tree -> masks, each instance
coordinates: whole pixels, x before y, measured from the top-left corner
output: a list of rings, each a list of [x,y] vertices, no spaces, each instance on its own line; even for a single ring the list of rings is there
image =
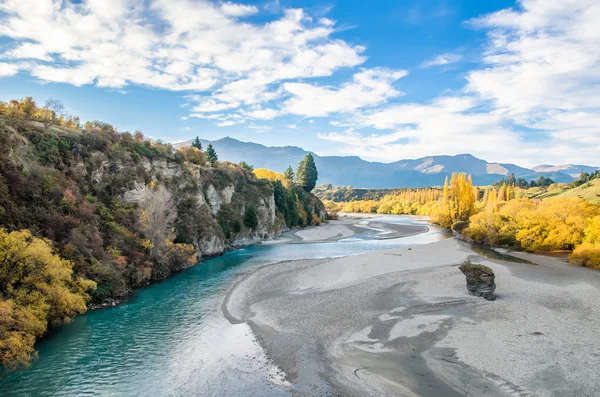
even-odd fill
[[[284,178],[290,182],[294,183],[294,180],[295,174],[290,164],[285,171],[284,174]]]
[[[245,212],[243,221],[245,226],[251,229],[255,229],[258,225],[259,221],[258,219],[258,215],[256,209],[253,205],[250,205],[246,210]]]
[[[209,162],[210,162],[211,166],[214,166],[218,160],[218,158],[217,154],[212,145],[213,144],[209,144],[206,150],[206,154]]]
[[[467,222],[474,211],[475,196],[471,176],[468,176],[464,173],[453,173],[449,184],[447,176],[444,185],[442,202],[438,213],[436,217],[436,222],[444,227],[449,228],[456,222]]]
[[[509,185],[512,185],[516,183],[515,173],[511,173],[508,177],[506,182],[508,186]]]
[[[33,355],[35,340],[45,334],[48,324],[56,324],[69,321],[72,317],[86,311],[86,303],[90,297],[86,293],[96,287],[96,282],[73,277],[72,267],[73,263],[54,254],[47,240],[36,238],[27,230],[8,232],[0,228],[0,342],[0,364],[12,368],[22,365],[26,366]]]
[[[147,240],[146,246],[150,251],[150,256],[157,261],[148,276],[156,279],[164,277],[176,270],[180,270],[189,266],[195,262],[195,253],[192,245],[188,244],[172,243],[176,236],[172,228],[177,218],[177,210],[173,196],[169,190],[163,185],[156,186],[152,181],[151,184],[136,189],[131,196],[133,201],[137,201],[139,208],[139,220],[140,226]],[[146,280],[142,277],[137,280],[138,284]],[[195,148],[187,148],[201,152]]]
[[[40,110],[40,114],[38,120],[43,124],[45,129],[48,130],[52,125],[57,124],[58,120],[64,117],[65,113],[64,106],[59,100],[50,99],[46,101],[44,108]]]
[[[243,169],[247,171],[252,172],[254,171],[254,167],[243,161],[242,160],[239,164]]]
[[[254,175],[259,179],[266,179],[272,181],[280,180],[280,181],[284,179],[284,177],[282,174],[263,168],[258,168],[253,171]]]
[[[296,174],[297,184],[301,187],[306,191],[309,192],[315,187],[318,176],[318,172],[315,163],[314,158],[310,152],[304,158],[299,164]]]
[[[160,255],[160,251],[166,241],[173,240],[172,231],[172,225],[176,218],[177,214],[174,201],[171,193],[163,185],[157,186],[146,185],[138,188],[131,194],[138,203],[140,211],[140,220],[141,228],[151,244],[150,247],[151,255],[155,256]]]
[[[180,147],[177,153],[180,153],[186,161],[188,161],[194,164],[203,166],[206,165],[206,157],[205,153],[195,147]]]
[[[193,141],[191,145],[193,147],[199,150],[202,150],[202,146],[201,141],[200,141],[198,136],[196,136],[196,137]]]

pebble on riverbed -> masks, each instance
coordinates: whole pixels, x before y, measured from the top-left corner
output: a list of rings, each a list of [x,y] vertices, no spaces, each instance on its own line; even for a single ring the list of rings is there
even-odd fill
[[[496,300],[495,289],[496,289],[495,282],[495,276],[492,269],[484,265],[471,263],[470,261],[465,261],[459,268],[464,275],[465,273],[467,284],[467,288],[471,294],[482,297],[488,300]]]

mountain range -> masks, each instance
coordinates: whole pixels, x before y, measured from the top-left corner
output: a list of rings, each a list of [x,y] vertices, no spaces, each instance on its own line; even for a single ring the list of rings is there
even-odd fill
[[[600,168],[582,165],[540,165],[530,169],[507,163],[491,163],[470,154],[431,156],[416,159],[402,160],[390,163],[370,162],[355,156],[319,156],[313,153],[319,173],[318,184],[331,184],[335,186],[347,186],[372,188],[422,187],[443,185],[445,177],[455,172],[465,172],[472,175],[474,184],[481,185],[489,185],[512,173],[527,180],[537,179],[542,175],[555,181],[568,183],[574,180],[581,171],[589,172]],[[294,169],[308,152],[301,148],[293,146],[271,147],[251,142],[244,142],[228,137],[213,141],[201,140],[203,147],[207,147],[209,143],[213,145],[220,159],[237,163],[243,161],[257,168],[265,168],[282,173],[290,164]],[[174,144],[173,147],[190,146],[192,139]]]

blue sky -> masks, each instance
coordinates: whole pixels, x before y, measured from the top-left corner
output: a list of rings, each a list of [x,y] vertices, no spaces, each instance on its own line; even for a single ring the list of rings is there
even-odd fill
[[[209,140],[226,136],[271,145],[296,145],[320,154],[358,155],[369,160],[388,161],[439,154],[471,153],[491,161],[512,162],[530,166],[540,163],[595,163],[600,149],[600,29],[596,29],[600,6],[593,0],[454,1],[440,0],[404,1],[311,1],[97,0],[0,0],[0,100],[32,96],[41,104],[48,98],[60,99],[69,111],[85,120],[99,119],[114,124],[120,131],[142,130],[148,136],[174,142],[198,135]]]

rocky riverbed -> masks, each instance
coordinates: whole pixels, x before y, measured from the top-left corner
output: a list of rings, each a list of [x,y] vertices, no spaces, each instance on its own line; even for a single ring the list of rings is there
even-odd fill
[[[222,309],[231,323],[248,323],[273,362],[283,371],[294,392],[300,395],[380,396],[600,396],[597,370],[600,359],[600,340],[594,336],[600,321],[600,300],[596,299],[600,285],[600,272],[572,266],[557,258],[526,254],[518,255],[540,266],[486,259],[478,255],[465,243],[450,238],[429,244],[408,246],[349,257],[289,261],[259,268],[242,277],[229,292]],[[466,260],[489,266],[496,275],[496,301],[488,301],[470,294],[465,287],[465,277],[457,267]],[[408,233],[419,231],[389,226],[374,219],[357,226],[339,221],[323,228],[306,230],[286,238],[300,242],[349,238],[355,227],[377,227]]]

